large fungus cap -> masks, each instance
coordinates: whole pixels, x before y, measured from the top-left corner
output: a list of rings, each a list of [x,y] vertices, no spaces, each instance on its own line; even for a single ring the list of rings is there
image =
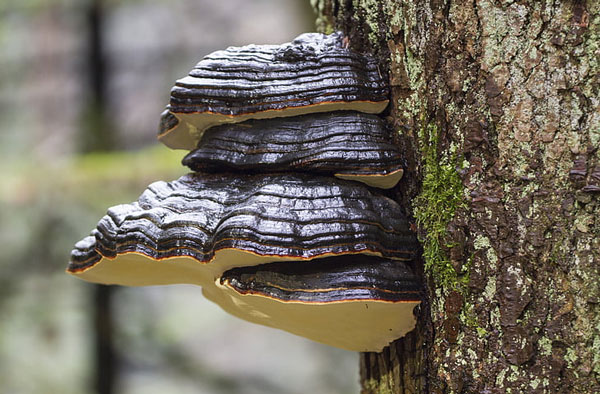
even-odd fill
[[[183,160],[183,164],[196,171],[222,171],[227,170],[265,172],[286,171],[303,171],[317,173],[332,174],[340,178],[360,181],[368,185],[383,188],[392,188],[403,175],[402,160],[398,147],[392,143],[390,134],[381,118],[373,115],[356,112],[340,112],[328,114],[306,115],[294,117],[265,120],[255,120],[237,124],[227,124],[214,127],[205,132],[196,149],[188,154]]]
[[[188,76],[177,81],[171,92],[171,97],[167,112],[163,114],[158,138],[169,147],[180,149],[194,149],[202,133],[206,128],[222,123],[235,123],[253,119],[293,116],[309,113],[339,110],[352,110],[370,113],[380,113],[387,106],[388,87],[373,57],[356,53],[344,46],[342,33],[327,35],[315,33],[300,34],[293,42],[280,45],[250,45],[242,47],[232,47],[212,53],[198,63]],[[173,116],[178,119],[163,120],[168,116]]]
[[[362,253],[409,261],[413,257],[417,244],[399,205],[391,199],[374,193],[362,185],[333,178],[290,173],[262,175],[192,173],[172,182],[155,182],[142,194],[137,202],[112,207],[100,221],[91,236],[78,243],[72,253],[68,271],[85,279],[107,284],[146,285],[173,283],[200,283],[194,276],[189,276],[188,268],[208,267],[214,277],[231,268],[281,260],[305,260],[333,255]],[[174,282],[167,279],[180,267],[184,273]],[[140,264],[140,270],[121,271]],[[155,275],[157,271],[169,272],[167,276]]]
[[[326,177],[291,174],[257,175],[212,174],[189,174],[173,182],[157,182],[149,186],[137,202],[112,207],[90,236],[75,245],[67,271],[82,279],[97,283],[139,286],[184,283],[201,284],[207,297],[235,315],[251,321],[282,329],[331,345],[353,350],[377,351],[413,327],[412,309],[418,302],[413,278],[400,261],[412,259],[417,245],[399,206],[392,200],[374,193],[360,184]],[[378,256],[393,260],[373,259],[369,256]],[[348,334],[334,335],[337,330]]]

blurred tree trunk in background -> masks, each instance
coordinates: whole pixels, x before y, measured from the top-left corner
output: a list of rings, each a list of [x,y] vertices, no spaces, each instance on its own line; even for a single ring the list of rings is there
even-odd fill
[[[87,5],[86,16],[88,31],[88,45],[87,68],[88,84],[89,88],[88,107],[83,121],[81,139],[81,148],[83,152],[111,151],[116,148],[115,133],[110,124],[110,120],[107,111],[107,96],[106,92],[107,76],[107,71],[103,41],[103,0],[90,0]],[[111,286],[99,285],[93,285],[92,303],[93,307],[94,348],[94,391],[99,394],[113,394],[117,371],[113,339],[114,329],[112,301],[115,289]]]
[[[117,361],[114,348],[114,332],[112,300],[115,291],[113,287],[104,285],[93,285],[93,302],[94,308],[93,312],[94,342],[94,355],[95,359],[94,368],[94,389],[97,394],[113,394],[118,370],[115,365]]]
[[[116,149],[116,135],[115,130],[112,126],[107,111],[107,70],[106,57],[103,39],[103,27],[104,11],[103,0],[88,0],[86,14],[86,21],[88,28],[87,54],[86,70],[83,74],[88,76],[88,85],[89,93],[87,107],[85,111],[81,137],[81,148],[83,152],[110,151]]]
[[[312,0],[320,31],[343,30],[349,37],[351,47],[379,55],[392,87],[388,119],[398,133],[399,144],[405,149],[408,167],[396,195],[416,221],[422,245],[427,299],[419,310],[419,328],[380,353],[361,354],[361,379],[364,393],[600,393],[600,202],[600,80],[600,2],[589,0],[454,1],[444,0],[368,1]]]

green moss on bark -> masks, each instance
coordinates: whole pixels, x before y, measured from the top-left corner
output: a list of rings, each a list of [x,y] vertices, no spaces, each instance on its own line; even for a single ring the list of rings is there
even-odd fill
[[[462,290],[468,281],[468,267],[464,267],[461,272],[457,272],[446,253],[446,249],[454,246],[447,243],[447,226],[454,217],[458,208],[465,206],[463,195],[463,186],[456,167],[460,161],[454,154],[438,155],[439,129],[433,125],[427,125],[422,127],[419,133],[420,149],[422,155],[423,175],[422,191],[413,202],[413,208],[417,223],[426,233],[420,240],[423,246],[423,255],[425,262],[425,269],[434,279],[436,284],[447,290]]]

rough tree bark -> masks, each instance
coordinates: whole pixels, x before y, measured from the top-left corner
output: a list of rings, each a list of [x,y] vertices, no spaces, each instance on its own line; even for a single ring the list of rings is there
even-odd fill
[[[593,0],[475,0],[469,1],[311,0],[318,15],[317,26],[322,31],[344,30],[354,48],[379,54],[392,88],[388,119],[398,133],[398,143],[405,147],[408,167],[404,180],[395,192],[415,220],[423,248],[422,272],[427,298],[420,310],[417,330],[379,353],[361,354],[361,380],[364,393],[600,393],[600,219],[600,2]]]

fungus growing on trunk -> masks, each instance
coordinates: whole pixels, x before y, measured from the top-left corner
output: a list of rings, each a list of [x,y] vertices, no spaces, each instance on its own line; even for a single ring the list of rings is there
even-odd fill
[[[419,301],[414,278],[401,261],[413,258],[417,245],[399,206],[392,200],[373,193],[367,187],[334,178],[294,174],[249,175],[193,173],[169,183],[157,182],[149,186],[137,202],[112,207],[91,235],[78,243],[72,253],[68,272],[90,282],[133,286],[189,283],[201,285],[207,297],[235,315],[247,320],[287,330],[321,342],[348,349],[376,351],[414,326],[412,310]],[[369,318],[385,312],[378,324]],[[308,319],[303,327],[297,324],[299,319]],[[331,322],[332,318],[340,314],[346,317]],[[335,335],[333,328],[347,334]],[[307,300],[307,294],[314,294],[315,299]]]
[[[388,86],[381,74],[376,59],[367,55],[358,54],[345,47],[342,33],[327,35],[315,33],[304,33],[290,43],[279,45],[250,45],[242,47],[232,47],[212,53],[198,63],[188,76],[177,81],[171,92],[171,100],[160,126],[159,139],[170,148],[194,150],[204,130],[219,123],[238,123],[246,120],[293,116],[310,113],[349,110],[380,114],[388,104]]]
[[[183,158],[183,164],[195,171],[245,171],[260,172],[297,171],[330,174],[342,179],[357,180],[374,187],[389,188],[394,187],[402,176],[402,158],[397,146],[392,143],[390,134],[382,119],[376,116],[357,112],[337,112],[329,114],[305,115],[296,117],[249,121],[239,124],[230,124],[213,127],[205,132],[196,149]]]
[[[78,276],[102,283],[130,285],[162,284],[171,275],[146,275],[144,268],[154,269],[158,266],[153,263],[136,270],[113,274],[130,263],[115,259],[121,255],[134,254],[145,257],[131,257],[128,261],[135,265],[147,258],[153,262],[184,257],[181,267],[183,272],[178,281],[197,281],[186,274],[189,264],[209,267],[212,281],[227,269],[280,260],[305,260],[333,255],[361,253],[408,261],[413,257],[417,244],[399,205],[389,198],[374,193],[364,186],[333,178],[290,173],[261,175],[192,173],[172,182],[155,182],[142,194],[137,202],[115,206],[101,219],[92,235],[76,246],[68,271]],[[162,264],[165,270],[178,270],[178,264]]]
[[[333,346],[355,351],[378,351],[416,326],[413,309],[420,302],[418,281],[405,262],[412,260],[419,247],[399,204],[367,187],[393,188],[402,176],[402,158],[382,120],[373,114],[381,112],[387,104],[388,88],[374,58],[355,53],[344,47],[342,33],[326,35],[310,33],[284,45],[255,45],[218,51],[206,57],[172,89],[170,104],[161,116],[159,139],[170,147],[192,150],[182,162],[196,172],[172,182],[157,182],[149,186],[137,202],[111,207],[90,235],[75,245],[67,272],[90,282],[135,286],[186,283],[201,285],[206,297],[234,315],[259,324],[278,328]]]
[[[403,336],[414,328],[413,308],[420,303],[420,290],[417,279],[404,262],[371,256],[358,255],[346,255],[304,262],[282,262],[232,269],[224,272],[216,288],[223,291],[213,294],[211,289],[203,291],[208,298],[212,299],[232,314],[257,323],[275,327],[327,344],[353,351],[379,351],[394,339]],[[261,312],[248,315],[248,310]]]

